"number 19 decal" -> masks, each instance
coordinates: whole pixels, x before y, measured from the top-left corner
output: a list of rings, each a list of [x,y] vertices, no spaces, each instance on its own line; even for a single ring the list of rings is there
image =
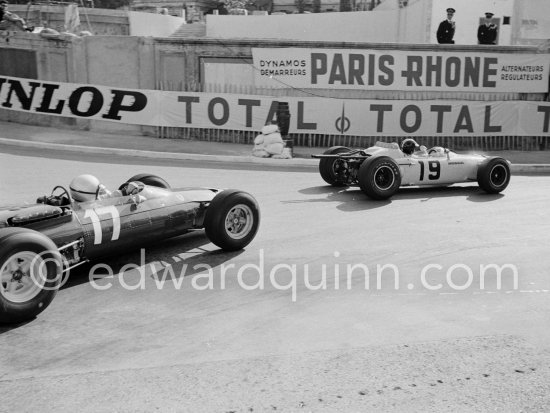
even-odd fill
[[[428,178],[430,180],[436,180],[440,178],[441,170],[440,162],[438,160],[434,160],[432,161],[428,161],[428,167],[429,171]],[[419,161],[420,167],[420,181],[424,181],[425,167],[424,161]]]
[[[120,218],[119,213],[115,206],[108,206],[92,209],[87,209],[85,213],[84,218],[90,218],[93,226],[94,236],[94,244],[102,244],[102,229],[101,222],[99,216],[102,215],[110,215],[112,219],[113,225],[113,231],[111,241],[119,240],[120,232]]]

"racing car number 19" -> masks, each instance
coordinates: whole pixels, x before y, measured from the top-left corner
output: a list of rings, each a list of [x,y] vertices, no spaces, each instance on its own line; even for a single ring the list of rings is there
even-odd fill
[[[444,186],[458,183],[477,182],[480,188],[490,194],[501,193],[510,183],[510,162],[500,157],[475,154],[459,154],[449,149],[441,147],[434,147],[428,150],[415,152],[401,146],[397,143],[376,142],[374,146],[364,149],[353,149],[341,146],[330,147],[325,153],[311,156],[320,159],[319,172],[324,181],[334,186],[358,185],[365,194],[373,199],[384,200],[392,197],[401,186]]]

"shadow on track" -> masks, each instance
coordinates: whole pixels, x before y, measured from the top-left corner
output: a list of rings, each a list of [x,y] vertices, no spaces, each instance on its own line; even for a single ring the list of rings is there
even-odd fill
[[[71,288],[89,282],[90,273],[93,267],[99,264],[110,269],[114,275],[142,265],[150,266],[156,263],[155,268],[161,268],[149,278],[164,274],[164,268],[168,265],[172,267],[171,273],[175,275],[182,275],[186,277],[204,272],[204,266],[215,267],[224,263],[243,253],[244,250],[229,252],[223,251],[211,243],[202,231],[193,231],[187,234],[167,240],[157,244],[143,247],[138,250],[133,250],[119,256],[115,256],[84,265],[73,273],[61,289]],[[98,269],[93,271],[100,279],[102,275],[107,275],[107,270]],[[201,268],[194,268],[200,264]]]
[[[20,323],[4,324],[0,324],[0,335],[2,335],[2,334],[26,325],[34,321],[37,317],[33,318]]]
[[[346,187],[318,186],[320,187],[312,187],[303,189],[298,191],[299,193],[307,195],[325,195],[325,198],[315,198],[280,201],[284,204],[307,203],[333,203],[335,202],[339,204],[336,208],[343,211],[352,212],[368,210],[381,207],[390,204],[392,200],[378,201],[370,200],[363,192],[356,188],[351,189]]]
[[[488,194],[477,186],[471,185],[471,186],[423,187],[417,187],[401,188],[393,198],[396,201],[400,199],[420,199],[422,203],[428,201],[431,199],[451,197],[466,197],[467,200],[473,202],[489,202],[497,200],[504,197],[504,194]]]
[[[464,197],[471,202],[491,202],[503,198],[504,194],[489,194],[480,189],[478,186],[458,186],[456,185],[443,187],[439,186],[429,187],[410,187],[400,188],[398,192],[390,199],[386,200],[375,200],[370,198],[356,187],[335,187],[326,185],[306,188],[297,191],[301,194],[308,195],[325,195],[324,198],[316,198],[282,201],[284,203],[306,203],[329,202],[337,202],[341,204],[336,207],[340,210],[351,212],[368,210],[385,206],[393,202],[399,202],[399,200],[412,199],[417,199],[422,202],[426,202],[432,199],[451,197]]]

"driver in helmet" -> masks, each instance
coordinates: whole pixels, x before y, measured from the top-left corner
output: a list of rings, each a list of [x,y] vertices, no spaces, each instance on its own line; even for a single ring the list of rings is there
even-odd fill
[[[419,145],[414,139],[408,138],[403,141],[401,145],[402,151],[405,155],[412,156],[410,155],[421,156],[428,156],[427,148],[423,145]]]
[[[129,182],[123,190],[110,191],[102,184],[100,182],[98,178],[89,174],[84,174],[76,177],[72,180],[69,187],[71,196],[76,202],[86,202],[109,198],[113,198],[132,195],[137,197],[138,203],[146,199],[138,194],[143,187],[143,184],[139,182]]]

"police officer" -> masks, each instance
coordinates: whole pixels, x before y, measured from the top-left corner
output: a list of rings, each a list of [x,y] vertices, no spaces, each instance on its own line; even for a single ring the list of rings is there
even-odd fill
[[[487,12],[485,15],[485,22],[479,26],[477,36],[479,44],[492,45],[496,44],[496,40],[498,32],[498,28],[496,24],[492,23],[491,20],[494,15],[493,13]]]
[[[438,28],[437,33],[437,40],[439,44],[453,44],[455,43],[453,39],[455,32],[455,22],[452,20],[455,12],[455,8],[447,8],[447,19],[441,22]]]

